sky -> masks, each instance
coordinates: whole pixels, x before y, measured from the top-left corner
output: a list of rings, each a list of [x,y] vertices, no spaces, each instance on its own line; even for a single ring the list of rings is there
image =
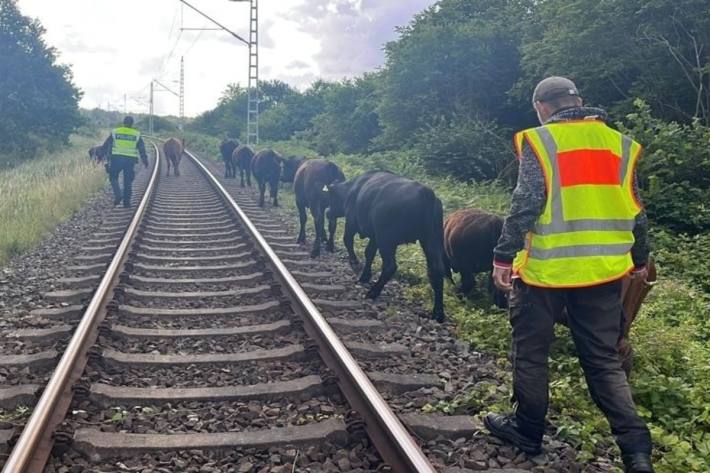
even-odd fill
[[[223,31],[189,31],[180,28],[212,28],[211,24],[177,0],[19,0],[18,4],[23,14],[39,19],[47,30],[45,40],[59,51],[59,61],[71,66],[76,84],[84,93],[80,106],[87,108],[99,107],[123,110],[125,93],[128,112],[148,112],[149,84],[154,78],[175,92],[179,90],[180,57],[185,60],[185,113],[190,117],[213,108],[228,83],[247,83],[248,47]],[[338,80],[376,69],[384,63],[383,44],[397,38],[396,27],[408,24],[414,14],[433,4],[436,0],[261,0],[259,4],[260,34],[260,79],[280,79],[302,90],[318,78]],[[248,38],[249,2],[235,2],[224,0],[188,0],[194,5],[243,37]],[[167,91],[155,91],[155,113],[178,115],[179,99]]]

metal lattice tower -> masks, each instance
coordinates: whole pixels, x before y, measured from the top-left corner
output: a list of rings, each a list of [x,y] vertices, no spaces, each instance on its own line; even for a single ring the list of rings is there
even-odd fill
[[[185,101],[184,78],[184,57],[181,57],[180,76],[179,102],[179,128],[181,132],[184,130],[184,109]]]
[[[259,69],[258,46],[258,0],[250,0],[249,61],[248,92],[247,134],[247,144],[252,145],[258,144],[259,140]]]

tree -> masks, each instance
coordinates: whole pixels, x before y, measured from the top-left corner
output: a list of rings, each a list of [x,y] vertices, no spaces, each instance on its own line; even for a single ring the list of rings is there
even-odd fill
[[[578,0],[545,0],[535,8],[532,21],[528,22],[522,48],[522,64],[523,74],[516,88],[518,97],[527,99],[536,82],[548,75],[567,75],[576,81],[586,99],[592,103],[611,108],[618,117],[633,110],[633,100],[638,97],[643,98],[666,119],[688,122],[699,117],[706,125],[710,123],[710,4],[703,0],[634,0],[614,1]]]
[[[379,78],[378,74],[365,74],[363,77],[332,84],[325,90],[323,112],[313,119],[313,128],[311,132],[311,138],[320,153],[329,154],[337,152],[352,153],[364,152],[368,150],[373,139],[379,135],[381,130],[376,110],[377,106],[376,84]]]
[[[393,148],[409,142],[422,130],[449,121],[455,116],[472,120],[477,119],[493,120],[508,126],[518,126],[530,118],[529,105],[522,108],[508,99],[508,92],[519,78],[520,23],[527,18],[533,1],[505,0],[443,0],[416,16],[410,25],[400,29],[400,39],[385,45],[387,60],[380,89],[381,103],[378,109],[384,130],[383,142]]]
[[[65,143],[72,131],[83,122],[77,108],[81,93],[74,85],[70,69],[64,65],[57,64],[56,50],[48,46],[42,38],[45,31],[40,22],[21,15],[15,0],[0,0],[0,76],[0,137],[0,153],[32,155],[45,141]]]

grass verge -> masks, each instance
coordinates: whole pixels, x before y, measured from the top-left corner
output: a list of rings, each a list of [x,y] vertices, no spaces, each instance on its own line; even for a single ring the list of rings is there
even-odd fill
[[[10,259],[24,252],[36,244],[48,233],[78,210],[86,199],[105,185],[106,174],[102,166],[95,165],[88,160],[87,151],[89,147],[95,144],[95,139],[82,136],[73,136],[69,147],[28,161],[8,170],[0,172],[0,265],[4,264]]]

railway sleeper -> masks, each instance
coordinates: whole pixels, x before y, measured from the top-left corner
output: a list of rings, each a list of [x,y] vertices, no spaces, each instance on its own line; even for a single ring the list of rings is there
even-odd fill
[[[80,429],[75,432],[73,448],[85,455],[93,461],[99,461],[109,458],[135,456],[146,452],[192,450],[227,450],[253,448],[263,449],[285,445],[300,446],[318,445],[324,442],[342,446],[349,444],[349,436],[343,419],[332,418],[323,421],[302,426],[292,426],[244,432],[177,434],[129,434],[101,432],[95,429]]]

